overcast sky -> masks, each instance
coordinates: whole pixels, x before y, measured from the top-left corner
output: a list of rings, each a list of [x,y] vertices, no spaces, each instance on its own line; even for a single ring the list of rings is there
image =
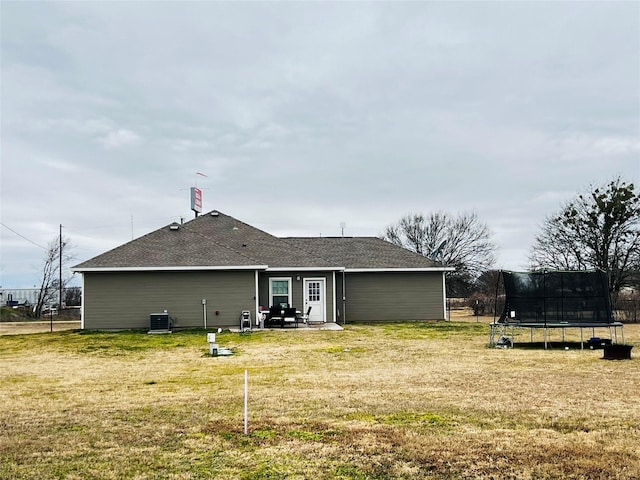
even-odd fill
[[[525,270],[529,250],[542,221],[592,184],[604,184],[618,176],[640,185],[640,2],[126,2],[1,2],[1,234],[0,285],[5,288],[30,287],[38,282],[46,246],[60,231],[74,244],[75,264],[174,221],[191,219],[188,188],[198,182],[205,212],[216,209],[278,236],[339,236],[342,221],[348,236],[376,236],[406,213],[474,212],[492,231],[499,249],[497,268]]]

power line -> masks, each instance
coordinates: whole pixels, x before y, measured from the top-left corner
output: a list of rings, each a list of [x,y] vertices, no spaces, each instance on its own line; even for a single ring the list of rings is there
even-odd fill
[[[35,242],[21,234],[17,232],[3,223],[0,222],[0,226],[1,225],[9,230],[18,236],[38,247],[44,249],[42,250],[47,250],[47,248]]]

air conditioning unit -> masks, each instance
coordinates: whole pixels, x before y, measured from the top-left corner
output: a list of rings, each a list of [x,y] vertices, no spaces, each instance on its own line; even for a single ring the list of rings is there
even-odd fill
[[[150,333],[170,333],[172,329],[173,325],[173,320],[167,312],[161,313],[154,313],[150,314]]]

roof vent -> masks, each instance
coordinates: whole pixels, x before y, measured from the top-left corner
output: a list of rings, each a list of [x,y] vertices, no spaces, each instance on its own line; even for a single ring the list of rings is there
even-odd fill
[[[217,217],[219,214],[219,212],[218,212],[214,210],[214,211],[211,212],[211,216]]]
[[[169,226],[170,230],[178,230],[180,229],[180,225],[178,223],[174,222]]]

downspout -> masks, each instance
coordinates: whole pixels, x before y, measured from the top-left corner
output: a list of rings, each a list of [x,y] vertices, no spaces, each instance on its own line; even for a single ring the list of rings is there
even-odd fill
[[[259,312],[259,274],[258,270],[255,270],[255,302],[254,306],[255,312],[255,320],[254,325],[255,323],[256,327],[261,320],[259,317],[260,313]]]
[[[446,293],[446,273],[444,270],[442,273],[442,277],[443,307],[443,318],[446,322],[447,318],[447,310],[446,306],[447,302]]]
[[[338,303],[337,296],[337,291],[336,272],[334,269],[332,272],[332,290],[331,288],[332,294],[332,323],[338,323],[339,317]]]
[[[85,305],[86,299],[85,278],[85,274],[81,272],[81,329],[84,330],[85,328]]]

